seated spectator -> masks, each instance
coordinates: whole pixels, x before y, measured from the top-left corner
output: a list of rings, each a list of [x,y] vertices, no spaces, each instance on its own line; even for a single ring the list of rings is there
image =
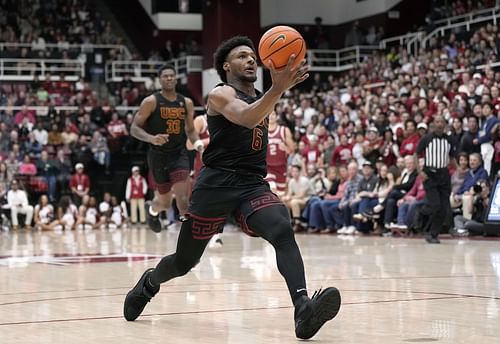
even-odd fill
[[[77,161],[81,162],[87,166],[90,166],[93,160],[93,153],[91,149],[86,136],[82,135],[81,134],[78,141],[74,147],[72,151],[73,155],[72,159],[74,160],[72,161]]]
[[[348,177],[347,167],[343,166],[339,166],[337,174],[337,167],[330,167],[328,177],[331,183],[330,189],[328,191],[318,202],[311,204],[311,206],[308,218],[309,232],[332,233],[341,227],[337,226],[333,217],[333,207],[338,206],[347,185]],[[356,170],[353,174],[354,175],[358,174]]]
[[[132,168],[132,175],[127,179],[125,198],[130,204],[130,215],[132,224],[137,224],[137,212],[139,212],[139,219],[140,223],[145,223],[146,219],[144,202],[145,204],[145,198],[148,188],[148,186],[145,178],[141,176],[140,169],[137,165]]]
[[[50,230],[53,228],[51,225],[54,219],[54,210],[53,206],[49,202],[49,198],[45,194],[40,196],[39,203],[35,206],[34,213],[34,217],[35,229],[44,231],[46,230]]]
[[[408,193],[406,193],[404,197],[397,201],[398,210],[397,219],[397,223],[388,225],[390,230],[405,231],[412,227],[415,216],[417,209],[423,205],[425,201],[425,190],[423,186],[423,181],[421,176],[419,175],[416,179],[415,183]]]
[[[110,174],[109,173],[109,169],[111,161],[110,160],[110,153],[106,138],[100,134],[97,130],[94,134],[90,143],[90,147],[92,152],[94,156],[94,160],[100,165],[106,167],[106,173]]]
[[[50,131],[48,134],[48,144],[54,146],[59,146],[63,144],[62,134],[60,130],[59,131],[59,126],[55,123],[53,123]]]
[[[36,140],[34,135],[32,131],[31,133],[28,134],[28,138],[29,139],[24,142],[24,152],[26,152],[30,157],[34,159],[38,159],[40,156],[42,149],[42,145]]]
[[[82,202],[82,198],[89,194],[90,188],[90,180],[88,175],[84,174],[84,165],[81,163],[77,163],[75,166],[76,173],[71,177],[70,182],[70,186],[73,197],[74,202],[78,207]]]
[[[332,157],[329,166],[346,166],[352,158],[352,152],[353,146],[349,143],[348,138],[346,134],[340,134],[340,144],[334,149]]]
[[[9,179],[9,175],[7,170],[7,166],[4,162],[0,162],[0,185],[3,185],[3,190],[6,190],[8,185],[11,183],[12,179]]]
[[[61,133],[62,144],[70,146],[78,141],[78,135],[73,131],[71,126],[68,125],[67,124],[63,133]]]
[[[104,218],[107,223],[111,217],[112,212],[111,203],[111,195],[109,192],[105,192],[103,196],[103,200],[99,204],[99,215]]]
[[[492,103],[484,103],[482,109],[482,114],[484,119],[481,124],[478,138],[473,140],[473,143],[480,144],[481,146],[481,153],[484,164],[484,168],[488,174],[491,172],[491,165],[494,154],[494,149],[492,143],[492,135],[496,130],[499,120],[494,114],[494,109]]]
[[[42,123],[40,122],[38,122],[35,129],[33,130],[33,134],[36,141],[42,146],[44,146],[48,144],[48,133],[46,129],[44,128]]]
[[[54,161],[55,168],[58,172],[56,179],[59,186],[60,194],[63,194],[67,192],[69,188],[69,184],[71,177],[71,162],[66,156],[63,149],[58,149],[56,157]]]
[[[302,152],[302,155],[304,159],[304,161],[306,165],[310,164],[314,164],[316,167],[323,159],[322,154],[318,147],[318,136],[314,135],[310,135],[309,139],[309,143],[307,144]]]
[[[365,138],[363,132],[356,132],[354,138],[355,138],[355,142],[352,148],[352,156],[356,161],[358,165],[358,166],[362,166],[363,162],[364,164],[365,159],[363,156],[363,148],[365,144]]]
[[[107,130],[110,136],[110,140],[109,145],[117,148],[112,151],[114,152],[119,151],[124,146],[126,135],[127,137],[128,133],[125,123],[121,120],[120,120],[117,112],[113,112],[111,121],[107,124]]]
[[[474,116],[469,116],[467,122],[468,131],[466,131],[462,137],[457,152],[464,152],[469,155],[472,153],[481,153],[481,147],[477,139],[479,134],[478,118]]]
[[[454,236],[483,235],[484,231],[484,223],[485,213],[488,208],[490,193],[490,188],[487,181],[483,181],[473,187],[474,196],[473,201],[466,205],[471,207],[463,212],[472,214],[472,216],[469,220],[462,215],[458,215],[454,217],[454,228],[449,232]]]
[[[97,229],[106,224],[106,219],[100,216],[97,207],[97,201],[95,197],[91,196],[90,195],[88,205],[85,210],[84,218],[79,221],[79,225],[80,225],[82,229]]]
[[[19,169],[18,173],[22,175],[26,175],[33,176],[37,174],[37,170],[36,166],[31,160],[30,156],[27,153],[24,157],[23,162],[19,165]]]
[[[78,210],[71,200],[70,196],[62,196],[59,202],[57,213],[57,219],[51,223],[51,228],[54,229],[66,230],[70,230],[74,229],[77,221],[78,215]]]
[[[420,139],[420,136],[418,132],[416,132],[416,125],[415,121],[410,119],[411,120],[406,120],[404,134],[405,138],[402,142],[400,146],[400,152],[401,156],[411,155],[415,154],[416,149],[418,143]]]
[[[499,171],[500,173],[500,125],[498,126],[494,136],[494,150],[495,154],[493,158],[492,174],[490,175],[493,179],[496,175],[500,177]]]
[[[355,199],[358,192],[360,182],[362,178],[361,175],[357,174],[358,170],[357,162],[351,161],[348,165],[348,171],[349,181],[348,181],[342,198],[337,206],[333,210],[335,224],[342,226],[337,232],[337,234],[347,234],[356,232],[356,228],[353,224],[352,214],[353,215],[351,207],[354,205]]]
[[[453,209],[458,208],[464,204],[463,211],[464,211],[463,216],[467,219],[472,219],[472,214],[466,211],[471,208],[470,204],[472,200],[473,192],[470,191],[478,182],[483,181],[488,179],[488,174],[482,166],[482,162],[481,155],[477,153],[474,153],[469,156],[469,166],[470,168],[467,174],[463,183],[456,193],[452,193],[450,196],[450,204]]]
[[[378,159],[380,155],[380,148],[383,142],[381,138],[379,137],[379,133],[376,127],[373,126],[367,129],[366,138],[367,139],[364,143],[363,148],[363,155],[364,159],[368,161],[374,165]]]
[[[353,201],[351,208],[351,212],[353,215],[353,219],[356,219],[355,214],[363,213],[378,204],[378,195],[374,190],[378,179],[375,173],[375,166],[368,160],[363,164],[362,171],[362,177],[359,183],[358,191]],[[355,230],[349,230],[344,232],[344,234],[353,234],[357,231],[367,233],[370,229],[366,222],[357,220],[354,223]]]
[[[294,229],[296,232],[304,230],[305,224],[301,220],[301,211],[305,206],[310,197],[314,195],[314,191],[310,180],[306,177],[301,175],[301,167],[297,165],[293,165],[291,172],[291,178],[288,183],[287,195],[283,196],[282,200],[292,213],[292,222]]]
[[[48,187],[48,196],[50,202],[54,202],[56,198],[57,184],[57,180],[55,176],[59,174],[59,170],[57,168],[57,164],[53,160],[49,158],[47,151],[42,151],[40,158],[36,164],[38,175],[44,178],[47,183]]]
[[[458,164],[457,168],[453,173],[451,176],[451,190],[452,194],[456,194],[463,184],[464,181],[469,170],[468,161],[468,154],[463,152],[458,154]]]
[[[405,196],[405,195],[413,186],[417,177],[418,173],[416,167],[416,158],[412,155],[406,155],[405,158],[405,168],[402,173],[400,180],[393,187],[386,199],[385,203],[382,207],[374,208],[374,213],[379,213],[384,209],[384,228],[390,229],[391,225],[397,214],[397,201]]]
[[[11,221],[13,229],[16,230],[19,228],[18,221],[18,214],[22,214],[26,215],[25,222],[25,229],[31,229],[31,224],[33,216],[33,207],[29,204],[26,192],[23,190],[19,189],[18,182],[14,179],[11,184],[11,189],[8,191],[7,196],[8,205],[11,211]]]
[[[123,201],[122,204],[118,202],[117,198],[113,195],[111,198],[111,209],[112,211],[109,223],[110,227],[120,228],[126,224],[127,218],[126,210],[126,206]]]
[[[5,164],[7,169],[7,179],[11,181],[13,180],[15,176],[19,173],[19,170],[20,162],[17,160],[14,152],[9,152],[7,160],[5,160]]]
[[[396,164],[397,158],[401,157],[400,156],[398,144],[394,141],[392,129],[387,128],[384,133],[383,141],[379,149],[382,160],[386,166],[392,166]]]

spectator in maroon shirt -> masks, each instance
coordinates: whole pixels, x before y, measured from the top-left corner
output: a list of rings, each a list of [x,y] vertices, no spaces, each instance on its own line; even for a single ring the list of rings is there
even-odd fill
[[[318,147],[318,137],[315,135],[311,135],[309,138],[309,143],[305,148],[302,153],[303,158],[304,157],[306,165],[311,163],[315,165],[315,167],[318,163],[318,162],[322,161],[322,154]]]
[[[353,145],[348,142],[348,138],[346,134],[342,134],[340,137],[340,143],[334,150],[330,164],[330,166],[343,166],[347,165],[352,158],[352,151]]]
[[[73,197],[75,204],[80,205],[83,197],[89,194],[90,188],[90,180],[88,175],[84,174],[84,165],[81,163],[77,163],[75,166],[76,173],[71,177],[70,182],[70,186]]]
[[[15,122],[16,126],[21,126],[23,123],[25,118],[27,118],[29,122],[33,124],[34,125],[36,124],[36,120],[35,116],[33,112],[28,110],[26,106],[23,106],[21,110],[15,115]]]
[[[416,123],[410,119],[405,122],[405,138],[402,142],[400,146],[400,152],[401,156],[412,155],[415,153],[417,145],[420,139],[420,135],[416,131]]]

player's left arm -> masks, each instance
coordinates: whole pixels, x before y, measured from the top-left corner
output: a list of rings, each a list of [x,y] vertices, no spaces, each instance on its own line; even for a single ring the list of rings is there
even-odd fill
[[[197,151],[202,151],[204,146],[202,141],[200,140],[199,135],[195,127],[194,122],[194,106],[192,100],[189,98],[185,97],[185,100],[187,112],[185,119],[185,131],[188,139],[192,144]]]
[[[287,127],[285,127],[285,137],[286,153],[288,154],[292,154],[295,150],[295,143],[293,140],[293,138],[290,129]]]

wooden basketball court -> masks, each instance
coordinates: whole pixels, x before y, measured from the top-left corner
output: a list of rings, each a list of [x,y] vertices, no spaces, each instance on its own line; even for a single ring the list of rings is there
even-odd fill
[[[287,289],[276,268],[274,250],[265,241],[234,232],[224,233],[224,247],[209,248],[200,264],[186,276],[166,284],[136,322],[126,322],[121,315],[125,295],[147,267],[154,266],[161,256],[174,250],[177,236],[177,231],[167,231],[158,235],[146,229],[127,229],[61,233],[0,233],[0,343],[87,343],[295,343],[293,313]],[[361,237],[342,238],[331,235],[299,235],[297,239],[304,257],[310,293],[319,287],[337,286],[343,295],[343,303],[340,313],[313,338],[315,343],[397,343],[428,342],[451,343],[498,343],[500,320],[500,244],[496,240],[444,239],[441,245],[429,245],[420,239]]]

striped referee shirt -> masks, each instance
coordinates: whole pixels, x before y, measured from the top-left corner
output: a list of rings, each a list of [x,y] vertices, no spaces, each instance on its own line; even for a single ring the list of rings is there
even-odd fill
[[[447,168],[448,166],[450,156],[454,156],[454,146],[449,136],[445,134],[439,136],[433,133],[426,135],[422,137],[418,144],[416,151],[419,156],[423,154],[425,161],[424,166],[428,168],[434,169],[438,169]]]

